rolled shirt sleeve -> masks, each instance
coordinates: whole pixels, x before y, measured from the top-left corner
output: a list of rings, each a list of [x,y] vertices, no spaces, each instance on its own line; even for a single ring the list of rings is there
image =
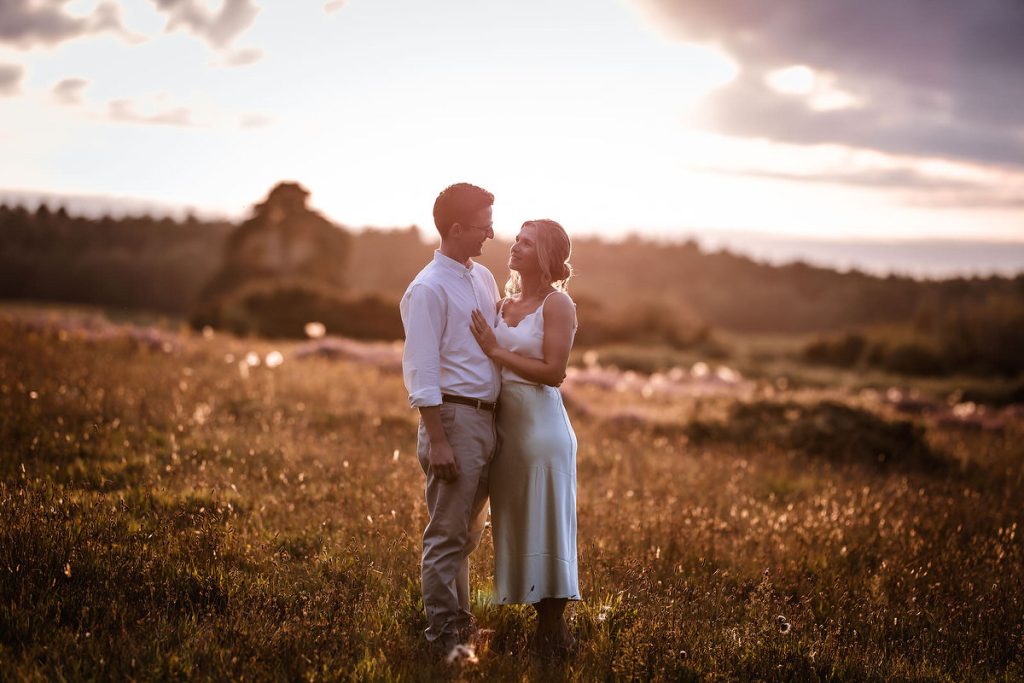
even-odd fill
[[[400,311],[406,337],[403,354],[403,373],[405,385],[409,394],[410,405],[416,408],[441,405],[440,370],[440,347],[447,315],[445,300],[429,286],[415,282],[404,295],[400,304]]]

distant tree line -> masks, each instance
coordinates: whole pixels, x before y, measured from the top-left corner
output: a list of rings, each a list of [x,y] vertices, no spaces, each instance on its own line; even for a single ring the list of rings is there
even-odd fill
[[[203,286],[220,267],[221,253],[226,237],[236,226],[226,221],[203,221],[191,216],[181,221],[166,217],[137,216],[92,218],[71,216],[62,208],[52,210],[44,204],[32,211],[16,206],[0,205],[0,298],[48,300],[144,309],[179,315],[187,314]]]
[[[77,302],[146,309],[187,317],[194,322],[272,336],[300,336],[304,322],[320,320],[330,332],[368,338],[399,338],[402,332],[396,304],[409,281],[430,258],[435,239],[416,228],[352,231],[330,222],[306,206],[307,192],[295,183],[281,183],[241,223],[146,217],[84,219],[42,206],[35,210],[0,205],[0,297]],[[1024,306],[1024,276],[919,280],[901,276],[878,277],[855,271],[843,273],[802,263],[774,267],[728,251],[706,252],[695,242],[666,243],[633,236],[616,242],[580,237],[573,244],[573,261],[577,274],[569,286],[578,304],[581,346],[623,342],[714,349],[714,329],[754,333],[821,333],[821,338],[805,352],[806,359],[834,364],[912,369],[917,372],[947,372],[953,366],[1000,373],[1018,372],[1019,324]],[[501,282],[506,278],[509,242],[488,242],[481,260]],[[858,331],[885,326],[912,328],[912,338],[898,341]]]
[[[1024,373],[1024,296],[992,291],[980,300],[956,300],[941,308],[919,310],[907,326],[871,328],[821,336],[804,347],[803,356],[806,361],[846,368],[868,368],[909,375],[941,376],[959,374],[1015,376]]]

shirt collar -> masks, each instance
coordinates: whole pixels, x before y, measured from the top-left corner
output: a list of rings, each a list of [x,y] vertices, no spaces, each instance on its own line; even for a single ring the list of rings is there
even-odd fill
[[[441,253],[441,250],[434,250],[434,262],[439,266],[456,274],[464,276],[469,275],[473,269],[474,262],[470,259],[470,265],[468,268],[461,263]]]

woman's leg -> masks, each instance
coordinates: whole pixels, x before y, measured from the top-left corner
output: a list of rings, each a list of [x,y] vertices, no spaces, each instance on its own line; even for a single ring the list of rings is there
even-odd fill
[[[538,619],[537,623],[536,640],[537,646],[544,654],[566,654],[575,643],[564,617],[564,611],[568,600],[564,598],[546,598],[534,604]]]

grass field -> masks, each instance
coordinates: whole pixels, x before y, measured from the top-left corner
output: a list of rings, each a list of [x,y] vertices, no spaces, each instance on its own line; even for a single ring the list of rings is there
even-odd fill
[[[603,370],[599,363],[573,373],[564,388],[578,438],[580,580],[584,600],[570,611],[582,651],[562,666],[542,665],[525,654],[533,610],[488,606],[490,542],[486,537],[473,565],[474,611],[491,634],[472,661],[450,666],[432,657],[419,635],[425,626],[418,584],[419,536],[426,520],[422,474],[415,457],[415,414],[408,409],[392,346],[343,357],[301,356],[307,346],[110,322],[82,312],[6,306],[0,317],[0,680],[427,680],[453,678],[468,680],[1018,680],[1024,677],[1024,555],[1019,534],[1024,506],[1024,416],[1010,407],[973,421],[898,412],[884,391],[822,386],[786,387],[767,376],[749,380],[709,370],[714,383],[691,369],[652,378]]]

